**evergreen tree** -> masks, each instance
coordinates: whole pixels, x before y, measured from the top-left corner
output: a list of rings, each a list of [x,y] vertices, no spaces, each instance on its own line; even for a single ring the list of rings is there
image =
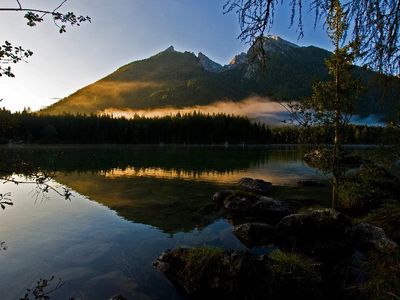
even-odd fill
[[[289,107],[295,120],[299,121],[302,126],[307,127],[316,125],[320,128],[329,128],[333,129],[333,150],[323,149],[320,152],[320,164],[313,165],[332,174],[332,208],[337,201],[337,188],[344,179],[344,175],[346,155],[342,148],[344,130],[348,127],[354,108],[354,104],[362,89],[359,81],[354,79],[352,73],[353,63],[357,53],[358,45],[354,41],[346,44],[346,33],[349,21],[347,16],[343,9],[339,0],[331,0],[328,12],[326,22],[327,33],[334,47],[334,51],[331,57],[326,60],[326,65],[329,75],[329,80],[315,83],[313,87],[313,92],[312,96],[301,104],[290,105]]]

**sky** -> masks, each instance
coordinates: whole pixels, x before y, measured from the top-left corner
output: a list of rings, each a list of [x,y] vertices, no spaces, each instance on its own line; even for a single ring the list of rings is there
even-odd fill
[[[79,15],[89,15],[92,19],[92,24],[83,24],[79,27],[69,27],[66,33],[59,34],[58,29],[50,19],[32,28],[27,26],[23,14],[12,12],[0,12],[0,43],[6,40],[14,44],[33,51],[34,55],[24,62],[12,66],[16,78],[0,77],[0,106],[15,111],[28,107],[37,110],[51,104],[85,86],[98,80],[116,70],[121,66],[136,60],[147,58],[173,45],[177,51],[202,52],[220,64],[227,64],[234,55],[247,50],[250,46],[237,39],[240,32],[237,16],[233,13],[223,14],[223,5],[227,0],[68,0],[63,7],[63,11],[73,11]],[[285,6],[275,14],[275,22],[269,34],[273,34],[303,46],[312,45],[331,50],[329,42],[320,24],[314,29],[314,16],[304,9],[305,36],[300,41],[295,27],[289,28],[289,9]],[[53,9],[59,2],[53,0],[19,0],[24,7]],[[15,7],[16,0],[1,0],[0,7]]]

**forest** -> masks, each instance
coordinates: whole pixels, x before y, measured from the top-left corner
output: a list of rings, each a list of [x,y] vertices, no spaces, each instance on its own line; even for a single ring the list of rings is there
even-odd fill
[[[171,144],[297,144],[317,143],[325,144],[330,142],[334,135],[334,129],[330,126],[317,126],[306,128],[284,124],[280,126],[271,126],[258,122],[253,122],[246,117],[223,114],[206,114],[197,112],[152,118],[137,116],[131,119],[101,115],[67,115],[57,116],[39,115],[25,111],[13,113],[3,108],[0,112],[0,143],[5,144],[9,143],[46,144],[158,144],[162,143]],[[400,130],[394,126],[381,127],[377,126],[355,125],[350,124],[343,129],[342,135],[344,144],[391,144],[400,138]]]

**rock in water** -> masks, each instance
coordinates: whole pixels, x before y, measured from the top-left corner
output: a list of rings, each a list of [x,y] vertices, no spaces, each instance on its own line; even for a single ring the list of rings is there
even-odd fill
[[[289,214],[290,214],[290,210],[281,202],[268,197],[261,196],[239,192],[226,198],[223,202],[224,207],[229,211],[233,213],[239,214],[239,216],[251,216],[266,220],[270,219],[274,220],[279,219]]]
[[[267,182],[263,180],[259,179],[245,178],[241,178],[238,183],[240,188],[246,191],[254,193],[265,194],[270,190],[272,184],[271,182]]]
[[[247,223],[235,226],[233,232],[246,246],[251,247],[271,244],[275,241],[276,237],[276,231],[275,227],[268,224],[262,223]]]

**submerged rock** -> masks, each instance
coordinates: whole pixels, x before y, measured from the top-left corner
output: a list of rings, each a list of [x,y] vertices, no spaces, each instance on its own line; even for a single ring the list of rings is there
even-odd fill
[[[350,233],[350,237],[351,241],[354,245],[358,249],[363,252],[380,252],[389,253],[395,251],[398,247],[397,243],[387,237],[384,230],[382,228],[366,223],[361,223],[352,227]]]
[[[276,231],[275,227],[268,224],[262,223],[246,223],[244,224],[238,225],[234,227],[233,232],[246,246],[251,247],[271,244],[275,242],[276,238]]]
[[[239,180],[238,185],[239,183],[239,188],[249,192],[254,193],[264,194],[268,193],[272,185],[272,183],[271,182],[267,182],[263,180],[259,179],[247,178],[243,178]]]

